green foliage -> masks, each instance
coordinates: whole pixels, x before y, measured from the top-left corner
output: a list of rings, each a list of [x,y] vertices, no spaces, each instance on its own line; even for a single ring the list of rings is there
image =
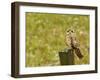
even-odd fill
[[[40,13],[35,13],[27,12],[26,15],[26,67],[45,66],[53,66],[60,65],[59,57],[58,52],[66,48],[65,42],[64,41],[65,37],[65,33],[66,29],[70,28],[70,27],[74,29],[76,32],[78,38],[80,42],[80,48],[84,57],[82,60],[79,60],[76,55],[75,58],[75,64],[88,64],[89,62],[89,16],[87,15],[80,15],[58,14]]]

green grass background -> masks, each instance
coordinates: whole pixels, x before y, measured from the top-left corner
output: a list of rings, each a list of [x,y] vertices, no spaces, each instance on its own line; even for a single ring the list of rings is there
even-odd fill
[[[26,67],[46,66],[55,66],[60,65],[59,57],[58,52],[66,48],[66,46],[64,41],[65,37],[65,33],[66,29],[70,28],[74,29],[77,35],[78,41],[79,39],[80,47],[81,51],[84,56],[85,57],[81,60],[78,59],[76,55],[75,56],[75,64],[89,64],[89,16],[87,15],[82,15],[64,14],[60,14],[42,13],[35,13],[27,12],[26,15]]]

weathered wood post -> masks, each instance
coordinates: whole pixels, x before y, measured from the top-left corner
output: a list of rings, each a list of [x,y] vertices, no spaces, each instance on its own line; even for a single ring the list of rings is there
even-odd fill
[[[75,62],[74,58],[74,54],[73,49],[69,49],[66,51],[59,52],[60,64],[63,65],[74,65],[75,64],[74,60]]]

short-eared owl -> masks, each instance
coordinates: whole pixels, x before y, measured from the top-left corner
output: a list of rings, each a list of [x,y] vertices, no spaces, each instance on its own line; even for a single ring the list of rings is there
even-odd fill
[[[79,43],[77,39],[76,34],[77,33],[73,32],[75,31],[70,29],[66,31],[65,40],[65,42],[67,47],[73,49],[75,53],[78,57],[80,60],[83,56],[79,48]]]

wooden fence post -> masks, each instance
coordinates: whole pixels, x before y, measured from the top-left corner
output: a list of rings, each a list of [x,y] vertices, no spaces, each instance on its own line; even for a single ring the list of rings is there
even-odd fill
[[[68,49],[68,51],[66,52],[59,52],[60,64],[63,65],[74,65],[75,64],[74,60],[75,62],[74,58],[74,54],[73,49]]]

